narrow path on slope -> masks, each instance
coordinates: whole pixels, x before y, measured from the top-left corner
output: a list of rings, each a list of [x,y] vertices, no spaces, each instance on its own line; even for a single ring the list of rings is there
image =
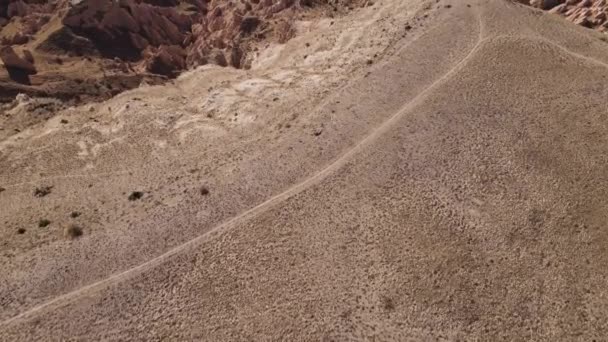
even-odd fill
[[[433,82],[412,99],[358,143],[326,167],[310,177],[284,191],[268,199],[262,203],[240,214],[217,226],[207,232],[172,249],[146,262],[129,269],[62,295],[32,308],[0,323],[0,327],[9,325],[21,320],[24,320],[33,315],[44,310],[52,310],[72,302],[85,295],[123,281],[133,276],[140,274],[161,264],[173,256],[191,247],[213,238],[232,226],[264,212],[279,203],[293,196],[318,183],[347,163],[352,156],[384,134],[397,121],[428,96],[437,87],[458,72],[479,49],[485,40],[483,34],[482,20],[478,13],[478,38],[472,49],[458,62],[442,76]]]

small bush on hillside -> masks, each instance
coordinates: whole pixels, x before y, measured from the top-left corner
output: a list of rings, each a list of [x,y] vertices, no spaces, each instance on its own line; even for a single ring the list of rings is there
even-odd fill
[[[72,238],[76,238],[81,236],[83,235],[83,231],[81,227],[77,225],[70,225],[65,229],[65,233],[66,237]]]

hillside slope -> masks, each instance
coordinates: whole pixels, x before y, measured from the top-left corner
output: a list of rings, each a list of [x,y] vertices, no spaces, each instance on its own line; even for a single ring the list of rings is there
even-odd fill
[[[182,75],[173,84],[135,89],[96,106],[71,108],[0,142],[0,219],[3,223],[0,294],[0,340],[191,340],[222,341],[302,340],[309,341],[391,340],[400,341],[471,340],[600,341],[608,335],[608,290],[605,285],[608,272],[608,202],[608,120],[606,116],[608,45],[598,33],[507,0],[424,1],[383,0],[340,19],[299,22],[303,34],[289,42],[259,52],[250,71],[205,67]],[[84,230],[81,238],[64,238],[63,228],[75,223]],[[42,217],[52,221],[46,228],[34,227]]]

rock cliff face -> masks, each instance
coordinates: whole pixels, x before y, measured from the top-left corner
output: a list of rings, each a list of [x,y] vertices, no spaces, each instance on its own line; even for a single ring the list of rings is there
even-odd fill
[[[608,11],[608,1],[604,0],[519,0],[523,3],[564,16],[567,19],[579,25],[604,31],[608,30],[608,23],[607,19]]]
[[[261,27],[262,21],[261,16],[268,19],[274,14],[291,6],[296,2],[287,0],[274,5],[270,2],[258,3],[255,7],[249,3],[241,3],[193,0],[188,2],[172,1],[158,1],[138,2],[130,0],[116,2],[110,1],[85,1],[71,7],[63,19],[64,29],[76,35],[89,39],[101,56],[108,58],[118,58],[125,61],[138,63],[139,69],[162,74],[166,76],[173,76],[185,69],[209,63],[239,67],[245,66],[245,53],[247,40]],[[69,43],[65,50],[70,48]]]
[[[69,78],[71,69],[88,68],[74,74],[86,79],[102,77],[105,81],[111,73],[119,83],[109,85],[111,94],[131,86],[144,78],[158,79],[175,77],[184,70],[208,63],[246,69],[250,63],[248,52],[260,41],[285,41],[293,35],[293,21],[305,15],[331,15],[364,3],[359,0],[324,0],[320,1],[298,0],[95,0],[0,0],[0,45],[12,47],[2,54],[11,61],[4,61],[7,74],[0,74],[0,86],[10,98],[15,92],[42,93],[49,96],[62,81],[53,83],[50,89],[48,79]],[[28,72],[26,76],[14,79],[15,69]],[[31,60],[25,69],[14,65],[26,66],[21,61],[28,59],[24,54],[29,54]],[[91,71],[96,69],[103,75],[91,75]]]

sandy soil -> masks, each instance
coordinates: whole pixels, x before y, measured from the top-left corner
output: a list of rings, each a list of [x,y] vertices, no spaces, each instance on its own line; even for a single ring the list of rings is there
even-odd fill
[[[0,140],[0,270],[0,340],[96,340],[315,341],[386,340],[405,341],[470,340],[601,341],[608,335],[607,242],[608,151],[606,109],[608,66],[608,44],[596,33],[547,14],[503,0],[465,1],[382,0],[342,18],[298,23],[299,35],[285,45],[270,46],[261,52],[250,71],[203,67],[182,76],[171,84],[135,89],[101,104],[71,108]],[[75,223],[84,234],[72,239],[63,232]],[[8,115],[26,115],[27,101],[12,108]]]

